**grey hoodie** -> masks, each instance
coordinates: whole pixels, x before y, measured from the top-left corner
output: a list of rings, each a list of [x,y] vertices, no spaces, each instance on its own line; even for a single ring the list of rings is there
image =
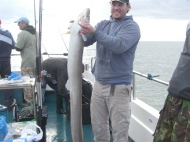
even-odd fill
[[[92,35],[88,35],[87,42],[85,42],[85,46],[87,46],[91,45],[95,42],[97,42],[96,49],[96,60],[95,65],[92,70],[92,72],[95,76],[95,79],[100,82],[104,83],[113,84],[131,84],[133,67],[133,63],[135,55],[136,48],[140,38],[140,30],[138,24],[134,21],[133,20],[132,16],[126,16],[119,20],[113,20],[112,17],[108,20],[104,20],[100,22],[96,25],[96,30],[94,34]]]

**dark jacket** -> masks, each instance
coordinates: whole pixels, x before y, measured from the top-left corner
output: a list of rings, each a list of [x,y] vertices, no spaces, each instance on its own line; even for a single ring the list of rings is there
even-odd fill
[[[0,61],[5,61],[10,60],[12,49],[16,48],[15,47],[15,42],[13,38],[11,33],[7,30],[5,30],[1,28],[0,29]]]
[[[44,80],[48,85],[48,83],[57,84],[57,88],[59,93],[63,96],[67,95],[67,90],[65,86],[67,82],[68,78],[67,67],[67,59],[65,58],[49,58],[45,60],[42,63],[42,70],[43,70],[47,71],[47,75],[44,76]]]
[[[171,94],[176,96],[177,97],[190,101],[190,28],[186,33],[186,39],[185,41],[183,50],[180,56],[180,58],[176,68],[169,83],[168,92]]]
[[[24,30],[30,32],[32,34],[36,34],[36,31],[34,27],[30,25],[29,25],[27,26],[22,30]]]

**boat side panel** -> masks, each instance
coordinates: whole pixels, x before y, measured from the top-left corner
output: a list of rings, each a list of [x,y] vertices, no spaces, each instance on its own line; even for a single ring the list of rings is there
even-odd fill
[[[132,112],[130,125],[129,130],[129,136],[136,142],[149,142],[153,141],[153,137],[152,134],[153,134],[156,127],[159,116],[159,112],[155,109],[143,102],[137,99],[136,100],[132,100],[131,104],[131,108]]]

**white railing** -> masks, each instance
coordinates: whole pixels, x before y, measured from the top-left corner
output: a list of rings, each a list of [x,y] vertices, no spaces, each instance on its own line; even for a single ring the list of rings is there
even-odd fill
[[[135,80],[135,76],[137,75],[148,79],[149,80],[156,82],[160,84],[162,84],[166,86],[170,85],[169,84],[169,83],[155,78],[153,77],[158,77],[159,75],[154,76],[150,74],[146,74],[148,75],[144,74],[140,73],[141,72],[133,71],[133,99],[136,99],[135,90],[136,90],[135,85],[136,87],[135,83],[136,84]]]

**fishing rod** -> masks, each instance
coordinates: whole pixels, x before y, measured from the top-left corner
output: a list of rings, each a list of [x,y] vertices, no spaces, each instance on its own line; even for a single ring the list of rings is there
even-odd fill
[[[36,11],[35,4],[36,6],[35,1],[35,0],[34,1],[34,14],[35,26],[35,30],[36,28],[37,30],[36,25],[38,21],[36,19]],[[36,40],[36,54],[37,56],[39,52],[37,51],[39,51],[38,46],[38,42]],[[48,54],[46,49],[42,42],[41,42],[40,46],[42,44],[43,47],[48,56],[49,57],[50,57],[49,54]],[[36,39],[38,39],[37,34],[36,35]],[[41,50],[40,49],[40,51],[41,51]]]
[[[41,85],[41,79],[40,81],[41,75],[41,60],[42,62],[41,58],[42,60],[41,55],[41,49],[42,33],[42,0],[40,0],[39,3],[39,43],[38,41],[39,45],[39,50],[37,58],[37,74],[38,76],[37,81],[38,87],[37,85],[38,89],[38,98],[39,98],[38,102],[39,106],[38,104],[39,110],[38,108],[39,112],[39,120],[43,120],[42,119],[42,100]],[[40,124],[41,127],[41,122]],[[42,121],[38,121],[40,122]]]
[[[63,37],[62,36],[62,35],[58,27],[57,28],[57,29],[60,35],[65,47],[67,51],[68,52],[68,48]],[[50,56],[48,55],[54,55],[53,54],[49,54],[46,49],[44,45],[43,44],[42,42],[42,46],[43,46],[45,50],[45,54],[43,52],[43,56],[44,55],[46,54],[46,56],[47,54],[49,58]],[[64,54],[58,54],[56,55],[61,55],[68,56],[68,53],[62,53]]]
[[[37,81],[40,82],[41,74],[41,49],[42,35],[42,0],[40,0],[39,3],[39,35],[38,40],[39,38],[38,45],[39,43],[38,48],[37,52],[38,50],[37,56],[38,54],[37,59],[37,66],[36,64],[37,68],[37,72],[38,78],[37,76]]]
[[[60,35],[65,46],[67,50],[68,53],[68,47],[66,45],[61,33],[59,29],[58,30]]]
[[[35,24],[34,27],[35,27],[35,30],[36,30],[36,23],[37,23],[37,20],[36,20],[36,7],[35,7],[36,3],[35,3],[35,0],[34,0],[34,21],[35,21]],[[37,45],[37,34],[35,34],[35,37],[36,37],[36,55],[37,55],[37,50],[39,49],[37,47],[39,46]],[[37,31],[36,31],[37,32]]]
[[[46,136],[45,131],[46,133],[45,129],[44,125],[45,125],[43,121],[42,114],[42,99],[41,82],[41,60],[42,62],[41,53],[41,49],[42,33],[42,0],[39,0],[39,23],[38,21],[39,25],[39,31],[38,35],[36,32],[36,56],[37,54],[36,59],[36,80],[37,96],[37,103],[38,101],[36,108],[35,106],[36,110],[35,109],[36,113],[36,119],[38,126],[40,126],[44,132],[43,135],[42,140],[39,141],[44,142],[46,142]],[[36,17],[36,9],[35,4],[36,6],[35,0],[34,1],[34,7],[35,23],[35,29],[36,27],[36,22],[37,24]]]
[[[46,52],[42,54],[44,55],[48,55],[48,58],[50,58],[50,55],[47,51],[44,45],[43,46],[43,42],[42,45],[45,51]]]

